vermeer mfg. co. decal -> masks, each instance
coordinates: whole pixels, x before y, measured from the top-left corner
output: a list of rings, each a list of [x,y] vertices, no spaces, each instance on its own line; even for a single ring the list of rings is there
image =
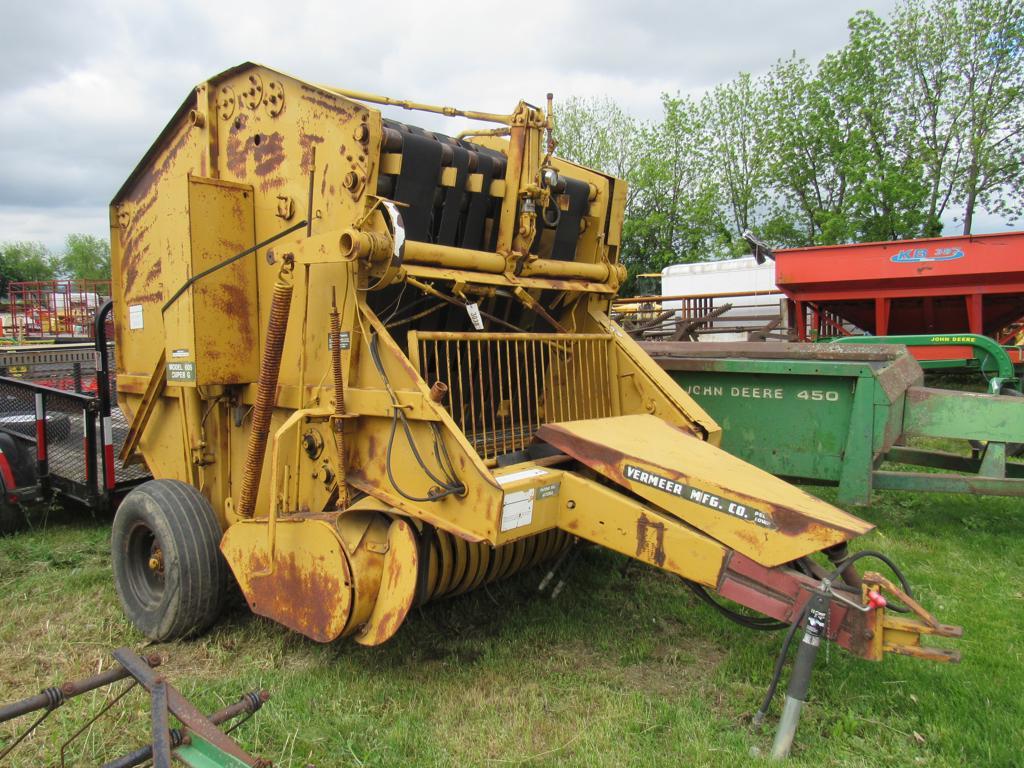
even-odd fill
[[[770,529],[776,529],[775,525],[768,515],[761,511],[698,488],[681,483],[674,480],[635,466],[626,464],[625,469],[625,477],[629,480],[672,494],[703,506],[739,519]]]
[[[894,263],[913,263],[950,261],[966,257],[964,252],[961,248],[941,247],[934,250],[934,254],[930,254],[928,248],[910,248],[902,250],[891,257],[890,261]]]

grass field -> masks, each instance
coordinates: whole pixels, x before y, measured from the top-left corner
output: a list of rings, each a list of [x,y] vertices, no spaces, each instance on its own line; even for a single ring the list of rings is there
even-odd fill
[[[750,757],[752,748],[768,752],[779,704],[763,731],[749,723],[769,680],[781,636],[742,630],[698,603],[676,580],[593,548],[580,557],[557,601],[535,594],[541,572],[532,572],[482,591],[420,609],[388,645],[370,650],[348,642],[318,645],[234,606],[212,632],[194,641],[154,647],[166,657],[168,678],[205,710],[217,709],[252,687],[268,688],[273,698],[236,736],[245,747],[287,767],[436,765],[499,766],[726,766],[767,764],[767,759]],[[857,545],[884,550],[904,566],[922,602],[946,622],[965,625],[962,665],[948,666],[895,657],[872,665],[835,648],[820,654],[808,706],[797,735],[793,766],[1005,766],[1024,765],[1024,517],[1021,500],[886,494],[862,515],[880,527]],[[143,640],[122,617],[111,581],[108,552],[109,522],[57,511],[27,532],[0,540],[0,648],[0,702],[109,666],[109,649],[122,645],[143,648]],[[69,765],[94,765],[144,741],[149,725],[145,700],[137,692],[69,747]],[[8,766],[58,765],[59,744],[103,702],[103,694],[88,694],[57,713],[7,761]],[[8,724],[0,732],[3,743],[16,731]]]

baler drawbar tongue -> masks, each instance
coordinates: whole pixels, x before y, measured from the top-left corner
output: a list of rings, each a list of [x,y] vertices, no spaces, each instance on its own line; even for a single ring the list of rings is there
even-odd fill
[[[834,507],[653,415],[632,415],[543,425],[536,436],[667,513],[766,567],[777,566],[850,540],[871,531],[874,526]]]

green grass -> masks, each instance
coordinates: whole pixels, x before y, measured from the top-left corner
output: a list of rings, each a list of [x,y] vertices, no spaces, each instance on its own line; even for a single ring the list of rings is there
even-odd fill
[[[749,756],[752,748],[769,751],[778,703],[766,728],[754,730],[749,723],[768,682],[781,636],[739,629],[697,602],[677,580],[594,548],[579,557],[558,600],[535,594],[540,571],[417,611],[389,644],[370,650],[346,641],[321,646],[234,606],[212,632],[194,641],[160,646],[169,679],[206,711],[215,709],[258,686],[272,692],[270,703],[235,734],[243,746],[286,767],[446,765],[489,766],[727,766],[768,764]],[[965,625],[962,665],[945,665],[895,657],[874,665],[834,648],[820,655],[791,764],[802,766],[1021,766],[1024,716],[1024,519],[1021,500],[886,494],[860,514],[880,527],[857,545],[882,549],[904,566],[922,602],[946,622]],[[109,521],[85,521],[67,512],[52,514],[45,526],[0,541],[0,702],[10,701],[60,681],[90,674],[111,664],[109,650],[122,644],[140,649],[144,641],[122,617],[111,581],[108,552]],[[137,692],[70,746],[71,765],[95,765],[145,741],[148,723],[145,699]],[[75,700],[52,716],[7,762],[16,766],[53,765],[61,743],[99,707],[105,694],[96,692]],[[16,732],[10,723],[0,728],[2,742]]]

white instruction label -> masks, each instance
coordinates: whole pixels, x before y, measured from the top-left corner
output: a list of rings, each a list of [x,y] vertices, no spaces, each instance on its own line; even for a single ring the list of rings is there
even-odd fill
[[[143,305],[139,304],[129,306],[129,329],[134,330],[143,329],[144,325],[143,312]]]
[[[483,323],[479,307],[477,303],[466,304],[466,309],[472,324],[476,330],[483,330]]]
[[[548,472],[544,469],[534,468],[524,470],[503,475],[496,476],[495,479],[499,485],[506,485],[517,481],[545,475]]]
[[[501,531],[506,531],[528,525],[532,522],[532,516],[534,503],[535,489],[531,488],[526,490],[506,493],[504,499],[501,522]]]

